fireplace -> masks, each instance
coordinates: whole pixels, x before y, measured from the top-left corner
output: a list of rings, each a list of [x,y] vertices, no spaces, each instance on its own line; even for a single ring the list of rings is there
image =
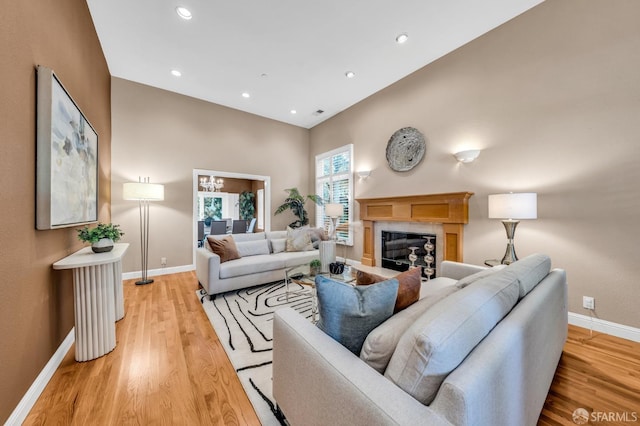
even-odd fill
[[[376,266],[375,254],[379,249],[376,242],[381,240],[374,238],[376,227],[384,222],[414,225],[436,226],[438,228],[426,232],[434,232],[438,233],[439,255],[440,259],[436,259],[437,265],[443,260],[463,262],[463,241],[464,225],[468,223],[468,200],[474,194],[471,192],[452,193],[358,199],[363,230],[363,252],[361,260],[362,264],[370,266]],[[382,229],[390,230],[386,226]]]
[[[405,271],[413,266],[420,267],[422,271],[422,276],[427,279],[435,278],[436,274],[436,234],[426,234],[406,232],[388,231],[382,231],[381,246],[381,259],[382,267],[399,271]]]

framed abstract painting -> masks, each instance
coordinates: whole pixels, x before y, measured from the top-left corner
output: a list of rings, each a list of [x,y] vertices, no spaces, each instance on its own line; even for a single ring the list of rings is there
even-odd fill
[[[37,66],[37,73],[36,198],[36,228],[41,230],[75,226],[98,221],[98,136],[96,132],[52,70],[43,66]]]

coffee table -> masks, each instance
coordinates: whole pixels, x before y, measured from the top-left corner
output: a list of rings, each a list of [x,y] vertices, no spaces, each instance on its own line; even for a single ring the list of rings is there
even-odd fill
[[[316,324],[318,311],[317,296],[315,281],[316,276],[321,275],[337,281],[355,285],[355,276],[356,270],[345,264],[344,273],[338,274],[320,273],[316,275],[312,275],[310,271],[310,267],[308,263],[297,265],[285,270],[286,298],[288,299],[290,294],[303,294],[310,293],[312,301],[312,323]],[[309,290],[302,289],[291,292],[289,286],[292,282],[309,288]]]

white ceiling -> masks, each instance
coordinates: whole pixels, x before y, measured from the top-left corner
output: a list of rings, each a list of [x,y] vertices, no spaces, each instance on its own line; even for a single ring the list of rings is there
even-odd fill
[[[94,23],[112,75],[306,128],[310,128],[538,4],[543,0],[257,0],[87,0]],[[194,16],[189,22],[180,18],[174,10],[178,5],[188,7]],[[396,44],[395,39],[399,33],[409,34],[406,44]],[[181,70],[182,76],[178,78],[169,74],[172,69]],[[351,80],[345,77],[347,70],[357,74]],[[248,99],[241,96],[244,91],[252,95]],[[314,115],[316,110],[324,110],[322,115]]]

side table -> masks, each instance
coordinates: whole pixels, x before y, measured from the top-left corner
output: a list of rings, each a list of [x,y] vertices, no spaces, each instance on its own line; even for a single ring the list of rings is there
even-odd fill
[[[115,332],[115,322],[124,316],[124,308],[121,259],[128,248],[129,243],[117,243],[112,251],[104,253],[93,253],[90,247],[86,247],[54,263],[53,270],[73,269],[75,325],[74,329],[75,339],[75,360],[80,361],[86,361],[94,359],[106,354],[115,348],[116,343]]]

